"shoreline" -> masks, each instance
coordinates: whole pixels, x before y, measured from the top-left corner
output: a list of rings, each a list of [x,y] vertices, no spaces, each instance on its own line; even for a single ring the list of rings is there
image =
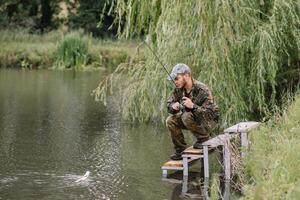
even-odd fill
[[[0,51],[0,68],[33,69],[43,69],[60,70],[61,67],[55,66],[56,59],[55,55],[58,47],[58,44],[66,34],[59,31],[53,31],[42,35],[38,34],[31,34],[24,31],[20,31],[0,30],[0,43],[3,47]],[[102,70],[105,69],[111,72],[121,63],[125,62],[129,58],[133,56],[138,42],[136,41],[125,41],[106,39],[98,39],[78,32],[78,34],[86,39],[88,43],[88,52],[89,56],[88,61],[82,68],[80,71]]]

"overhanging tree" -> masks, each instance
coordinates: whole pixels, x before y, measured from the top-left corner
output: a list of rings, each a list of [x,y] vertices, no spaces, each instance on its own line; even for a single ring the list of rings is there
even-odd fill
[[[285,72],[299,69],[300,23],[300,2],[296,0],[288,0],[254,1],[246,0],[236,1],[232,0],[216,1],[205,0],[201,1],[192,0],[188,1],[174,0],[175,1],[139,0],[116,0],[114,10],[121,21],[125,17],[125,26],[122,33],[125,38],[142,32],[147,33],[147,40],[170,70],[173,65],[179,62],[184,62],[192,67],[194,77],[212,87],[216,95],[221,108],[223,124],[230,123],[259,116],[266,116],[274,111],[277,106],[277,99],[280,89],[280,79],[287,79],[291,74],[283,76]],[[165,101],[172,88],[171,83],[167,82],[165,73],[151,52],[146,51],[146,60],[138,62],[120,65],[110,77],[101,83],[95,92],[97,98],[104,101],[113,84],[122,80],[123,91],[122,98],[122,111],[123,117],[132,121],[146,121],[166,118]]]

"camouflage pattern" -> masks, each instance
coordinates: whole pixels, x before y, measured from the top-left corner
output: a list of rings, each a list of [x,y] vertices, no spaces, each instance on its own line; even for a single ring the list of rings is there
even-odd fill
[[[167,118],[166,123],[167,127],[170,131],[173,143],[175,147],[176,151],[180,151],[186,148],[186,144],[184,140],[184,136],[182,132],[182,129],[190,130],[197,139],[198,142],[203,142],[209,139],[210,132],[215,128],[219,118],[219,110],[214,100],[212,92],[206,85],[198,81],[193,80],[193,86],[190,94],[186,94],[185,89],[181,88],[175,88],[172,94],[167,101],[167,105],[168,111],[171,115]],[[172,109],[172,104],[177,102],[182,103],[182,98],[186,96],[191,99],[193,103],[197,105],[197,108],[193,109],[184,108],[184,110],[178,111]]]

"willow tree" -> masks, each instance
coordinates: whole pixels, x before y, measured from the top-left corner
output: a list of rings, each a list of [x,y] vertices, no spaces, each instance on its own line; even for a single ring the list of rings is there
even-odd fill
[[[276,101],[278,94],[278,81],[283,79],[282,74],[292,76],[293,73],[288,73],[299,66],[300,28],[300,0],[271,0],[267,1],[261,0],[200,0],[160,0],[115,0],[113,8],[120,21],[126,21],[119,26],[123,28],[120,36],[129,37],[142,33],[146,36],[146,40],[151,46],[169,70],[178,62],[185,63],[191,66],[194,77],[212,87],[221,109],[223,124],[229,123],[258,116],[265,116],[276,108]],[[171,82],[166,81],[166,74],[149,49],[145,48],[145,59],[120,65],[113,74],[100,84],[96,91],[96,97],[105,102],[106,96],[115,84],[122,87],[122,113],[124,118],[134,121],[146,121],[158,119],[163,120],[166,116],[166,100],[173,86]]]

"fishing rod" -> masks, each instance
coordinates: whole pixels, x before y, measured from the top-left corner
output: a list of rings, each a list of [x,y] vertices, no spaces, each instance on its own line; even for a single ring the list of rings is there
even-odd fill
[[[144,43],[149,49],[155,57],[159,63],[164,69],[168,75],[170,79],[171,79],[175,86],[176,86],[175,82],[168,71],[163,63],[156,54],[150,46],[149,44],[148,46],[148,44],[144,39],[142,43]]]
[[[158,61],[160,64],[164,69],[172,81],[176,88],[176,85],[174,79],[173,79],[168,71],[165,66],[156,54],[150,46],[144,39],[142,43],[142,44],[144,43],[149,49]],[[185,111],[185,107],[184,105],[180,103],[179,105],[179,109],[183,112]]]

